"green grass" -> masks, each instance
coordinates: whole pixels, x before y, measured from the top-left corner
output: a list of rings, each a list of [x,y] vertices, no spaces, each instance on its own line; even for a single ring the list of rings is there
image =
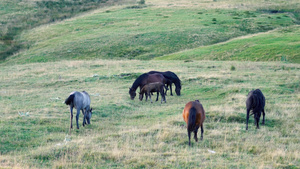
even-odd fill
[[[27,44],[23,42],[19,42],[16,37],[21,34],[25,30],[29,30],[40,25],[47,24],[66,19],[85,12],[90,11],[94,9],[121,3],[125,3],[121,0],[116,0],[113,2],[109,2],[106,0],[82,0],[78,1],[68,0],[41,0],[37,1],[33,0],[27,0],[26,2],[18,0],[1,0],[0,4],[0,60],[2,61],[22,49],[26,48]],[[131,0],[126,0],[126,3],[132,4]]]
[[[91,59],[95,58],[112,59],[144,59],[148,60],[160,56],[184,50],[213,44],[226,41],[235,37],[251,34],[294,25],[293,18],[283,13],[269,13],[245,10],[219,9],[171,8],[163,8],[152,6],[147,6],[144,8],[129,8],[124,6],[117,8],[110,8],[98,10],[86,15],[55,24],[39,27],[23,33],[20,37],[19,41],[23,44],[28,44],[27,49],[14,55],[8,59],[8,62],[13,63],[44,62],[68,59]]]
[[[0,80],[0,168],[296,168],[300,166],[299,157],[300,113],[299,34],[299,2],[295,0],[287,1],[275,0],[262,2],[258,0],[243,1],[239,0],[215,0],[211,1],[181,0],[171,1],[147,0],[144,5],[131,5],[139,1],[117,1],[128,5],[112,6],[109,0],[106,7],[97,9],[96,1],[85,0],[81,1],[60,0],[56,1],[13,1],[3,0],[0,4]],[[167,96],[167,104],[161,104],[129,99],[128,89],[139,75],[152,70],[165,71],[169,70],[175,72],[182,81],[182,96]],[[93,110],[92,125],[75,129],[68,136],[70,121],[69,107],[62,103],[71,91],[79,91],[86,90],[91,96]],[[206,112],[204,140],[197,143],[192,139],[192,147],[188,146],[186,125],[182,118],[182,110],[187,102],[196,99],[200,100]],[[249,131],[245,130],[246,111],[245,102],[248,92],[259,87],[266,97],[266,124],[256,131],[252,115],[250,118]],[[79,122],[83,121],[81,113]],[[82,13],[91,9],[97,10]],[[81,2],[86,2],[82,7]]]
[[[234,39],[224,43],[217,44],[206,46],[204,46],[194,49],[183,51],[169,55],[165,55],[156,59],[162,60],[166,60],[170,59],[177,60],[187,60],[191,59],[202,60],[228,60],[251,61],[286,61],[294,63],[300,63],[300,56],[299,52],[300,46],[299,40],[300,34],[300,27],[299,26],[284,28],[269,32],[261,34]]]
[[[299,90],[299,74],[300,66],[296,64],[273,62],[269,63],[210,61],[151,61],[123,60],[119,61],[107,60],[94,60],[90,61],[66,61],[2,66],[0,76],[0,104],[2,108],[0,122],[1,131],[0,166],[5,167],[40,168],[149,168],[196,168],[200,166],[204,168],[254,168],[258,166],[265,168],[295,167],[300,165],[298,157],[299,147],[298,137],[300,133],[299,118]],[[130,100],[128,90],[137,76],[151,70],[170,70],[175,72],[182,81],[182,96],[167,96],[167,103],[163,104],[134,100]],[[72,90],[86,90],[91,94],[92,104],[94,111],[91,124],[78,130],[74,129],[66,145],[64,141],[68,132],[70,122],[69,108],[62,103]],[[204,140],[197,143],[192,140],[192,146],[188,147],[188,139],[184,121],[181,114],[185,104],[189,101],[199,99],[203,105],[206,112],[206,120],[204,124]],[[254,88],[261,88],[266,98],[266,125],[257,130],[255,129],[253,117],[250,118],[249,130],[245,131],[245,120],[246,116],[245,103],[247,93]],[[18,112],[29,112],[28,116],[20,116]],[[207,150],[212,150],[217,153],[213,154]],[[83,119],[80,114],[80,124]]]

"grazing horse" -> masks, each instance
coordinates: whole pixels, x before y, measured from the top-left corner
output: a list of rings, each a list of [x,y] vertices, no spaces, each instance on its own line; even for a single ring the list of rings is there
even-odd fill
[[[179,96],[180,96],[181,92],[180,94],[181,88],[181,82],[177,75],[173,72],[169,71],[163,72],[155,71],[151,71],[147,73],[150,73],[148,74],[158,73],[163,75],[167,80],[166,85],[167,83],[167,87],[170,87],[170,92],[171,94],[169,95],[173,96],[172,91],[172,83],[174,83],[176,88],[175,89],[176,94]]]
[[[131,88],[129,88],[129,92],[131,100],[135,100],[134,99],[136,95],[136,91],[138,87],[140,87],[140,91],[146,84],[157,82],[160,82],[164,84],[165,84],[167,80],[166,79],[163,75],[157,73],[153,74],[143,73],[145,74],[140,75],[134,82]],[[158,99],[158,94],[157,96],[157,101]]]
[[[189,145],[190,147],[190,142],[191,132],[194,132],[194,138],[197,143],[198,141],[197,134],[199,126],[201,126],[201,135],[200,139],[202,140],[203,138],[203,134],[204,130],[203,127],[203,123],[205,119],[205,112],[202,105],[199,101],[200,100],[194,100],[196,101],[191,101],[186,104],[184,109],[183,112],[183,118],[187,125],[187,128],[189,140]]]
[[[246,130],[248,130],[248,124],[250,111],[252,110],[252,114],[250,115],[254,114],[255,123],[257,127],[258,130],[259,128],[259,122],[261,114],[262,111],[263,115],[263,119],[262,124],[263,126],[265,122],[265,113],[264,109],[265,105],[265,98],[263,94],[260,89],[256,89],[249,92],[248,95],[246,102],[247,113],[246,122]]]
[[[70,107],[71,119],[70,117],[71,122],[70,129],[73,128],[72,122],[73,116],[73,108],[75,107],[77,110],[76,119],[77,129],[79,129],[78,121],[80,112],[81,109],[84,116],[83,119],[83,124],[81,125],[85,126],[85,124],[90,124],[90,120],[92,115],[92,108],[90,108],[90,98],[88,93],[84,91],[83,92],[79,92],[75,91],[75,92],[70,93],[69,97],[65,100],[65,104],[69,105]]]
[[[152,104],[151,94],[149,93],[153,92],[157,92],[157,96],[160,92],[162,98],[161,99],[161,104],[164,100],[166,104],[166,102],[164,90],[164,86],[165,87],[163,83],[159,82],[154,82],[156,83],[150,83],[145,85],[141,90],[139,94],[139,98],[141,102],[143,100],[143,96],[145,93],[146,97],[146,102],[148,99],[148,95],[151,101]]]

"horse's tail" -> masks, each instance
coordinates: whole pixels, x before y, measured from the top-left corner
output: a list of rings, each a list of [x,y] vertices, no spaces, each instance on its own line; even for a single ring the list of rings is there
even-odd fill
[[[67,105],[70,105],[72,102],[73,104],[73,102],[75,95],[76,94],[71,94],[65,101],[66,106]]]
[[[193,131],[195,129],[196,125],[196,117],[197,111],[195,107],[193,107],[189,110],[188,125],[188,131]]]

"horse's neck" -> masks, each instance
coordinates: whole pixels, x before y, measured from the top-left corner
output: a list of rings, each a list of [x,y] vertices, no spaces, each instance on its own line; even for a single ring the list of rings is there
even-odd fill
[[[177,87],[181,87],[180,80],[176,79],[174,82],[174,83],[176,87],[177,89]]]
[[[143,74],[143,75],[140,76],[136,79],[131,88],[135,90],[141,85],[142,81],[142,80],[147,76]]]

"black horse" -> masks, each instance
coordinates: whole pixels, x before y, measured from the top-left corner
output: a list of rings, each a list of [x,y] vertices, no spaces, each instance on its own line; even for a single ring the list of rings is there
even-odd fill
[[[262,124],[263,126],[265,122],[265,113],[264,109],[265,105],[265,98],[263,94],[260,89],[256,89],[249,92],[248,95],[246,102],[247,113],[246,124],[246,130],[248,130],[248,126],[249,114],[252,109],[252,112],[254,112],[250,115],[254,114],[255,123],[257,127],[258,130],[259,128],[259,122],[261,114],[262,111],[263,115],[263,119]]]
[[[179,96],[180,96],[181,92],[180,93],[181,89],[181,82],[177,75],[173,72],[169,71],[163,72],[155,71],[151,71],[147,73],[151,74],[158,73],[163,75],[167,80],[166,84],[168,89],[169,86],[170,88],[171,96],[173,96],[172,91],[172,83],[174,83],[176,88],[175,89],[176,94]]]

